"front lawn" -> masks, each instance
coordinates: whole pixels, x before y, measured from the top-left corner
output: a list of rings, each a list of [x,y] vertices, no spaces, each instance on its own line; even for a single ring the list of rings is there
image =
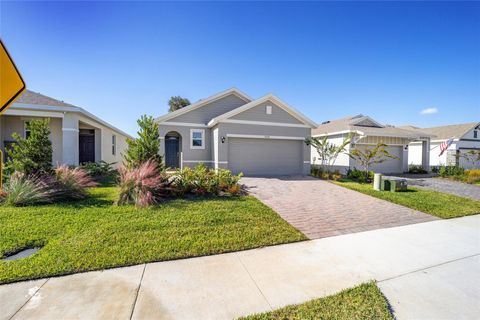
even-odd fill
[[[439,192],[409,186],[407,192],[397,192],[379,191],[373,190],[372,184],[363,184],[349,180],[344,180],[340,181],[331,181],[335,184],[372,196],[398,204],[442,218],[453,218],[476,214],[480,213],[480,201],[475,200]]]
[[[301,320],[318,319],[370,319],[374,320],[390,319],[394,319],[390,311],[389,306],[387,301],[375,283],[371,283],[363,284],[353,288],[344,290],[337,294],[330,296],[310,301],[302,304],[289,306],[270,312],[249,316],[242,319],[246,320],[303,319]]]
[[[150,209],[136,209],[132,206],[112,206],[117,196],[117,188],[103,188],[90,189],[92,197],[86,200],[69,203],[28,207],[0,207],[0,256],[4,257],[25,247],[44,246],[41,250],[30,257],[13,261],[0,261],[0,283],[4,283],[50,276],[158,261],[221,253],[296,241],[306,240],[305,236],[279,217],[275,212],[252,197],[248,196],[236,198],[216,198],[189,200],[172,200],[161,205]]]

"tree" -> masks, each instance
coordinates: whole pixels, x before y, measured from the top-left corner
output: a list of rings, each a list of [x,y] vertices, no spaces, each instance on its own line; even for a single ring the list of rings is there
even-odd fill
[[[464,158],[467,163],[472,163],[472,167],[475,167],[477,162],[480,162],[480,150],[470,150],[464,153],[460,153],[459,156],[460,157]]]
[[[333,166],[339,154],[345,152],[347,146],[351,141],[353,135],[349,135],[344,138],[343,142],[338,146],[329,142],[327,136],[319,137],[310,137],[305,139],[305,143],[309,146],[315,148],[320,158],[321,164],[322,167],[329,166]]]
[[[387,158],[400,159],[394,155],[390,154],[386,149],[387,145],[383,143],[378,143],[373,149],[367,148],[363,151],[357,148],[350,151],[349,156],[360,163],[364,170],[366,178],[366,181],[368,181],[369,175],[369,169],[373,164],[377,164],[385,162]]]
[[[123,154],[124,160],[124,165],[128,168],[136,168],[148,160],[154,160],[160,167],[162,164],[162,158],[159,154],[160,148],[160,137],[158,124],[154,121],[153,117],[144,115],[137,121],[140,128],[138,132],[138,139],[127,139],[128,147],[125,154]]]
[[[181,96],[172,96],[168,102],[169,108],[169,112],[172,112],[180,109],[189,105],[190,105],[190,101],[186,98],[182,98]]]
[[[18,133],[13,133],[12,137],[15,141],[11,148],[7,150],[8,157],[9,159],[6,166],[8,172],[18,171],[27,175],[36,174],[44,174],[51,173],[52,169],[52,144],[49,138],[51,132],[48,119],[42,120],[31,120],[26,123],[26,128],[29,134],[26,138],[21,137]]]

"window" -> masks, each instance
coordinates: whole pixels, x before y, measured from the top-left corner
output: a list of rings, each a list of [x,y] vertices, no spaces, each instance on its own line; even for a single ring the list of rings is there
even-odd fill
[[[202,129],[191,129],[190,132],[191,143],[190,145],[191,149],[205,149],[204,138],[204,130]]]
[[[29,121],[25,121],[24,124],[24,138],[27,139],[30,137],[31,131],[28,127],[29,125]]]
[[[473,131],[474,138],[478,138],[478,131],[476,130]]]
[[[268,105],[266,107],[266,114],[270,115],[271,113],[272,115],[272,106]]]
[[[116,156],[114,155],[116,155],[116,136],[114,135],[112,135],[112,155]]]

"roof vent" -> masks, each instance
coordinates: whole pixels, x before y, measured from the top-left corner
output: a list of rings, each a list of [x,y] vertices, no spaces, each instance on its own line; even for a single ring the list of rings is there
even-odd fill
[[[327,124],[331,122],[329,121],[325,121],[320,124]]]

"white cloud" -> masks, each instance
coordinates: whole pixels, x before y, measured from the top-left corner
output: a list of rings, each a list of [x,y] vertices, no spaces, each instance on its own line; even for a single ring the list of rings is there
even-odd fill
[[[438,112],[438,109],[434,107],[430,107],[432,108],[427,108],[422,110],[420,113],[421,114],[434,114]]]

